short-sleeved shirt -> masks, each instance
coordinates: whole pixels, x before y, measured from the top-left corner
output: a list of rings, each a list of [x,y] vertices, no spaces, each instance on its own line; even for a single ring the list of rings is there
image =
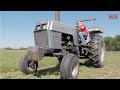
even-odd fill
[[[81,25],[85,28],[83,29],[81,29],[80,32],[85,32],[88,36],[88,31],[85,25],[83,24]]]

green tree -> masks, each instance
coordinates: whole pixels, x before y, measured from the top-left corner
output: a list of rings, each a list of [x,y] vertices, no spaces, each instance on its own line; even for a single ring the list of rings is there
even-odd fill
[[[104,38],[105,39],[106,49],[108,51],[113,51],[114,47],[113,45],[114,43],[114,38],[113,38],[109,36]]]
[[[118,42],[120,42],[120,35],[117,35],[113,38]]]
[[[116,51],[120,51],[120,35],[116,35],[114,38],[117,43],[116,47]]]
[[[105,37],[104,40],[105,38],[106,50],[109,51],[120,51],[120,35],[116,35],[114,38],[109,36]]]

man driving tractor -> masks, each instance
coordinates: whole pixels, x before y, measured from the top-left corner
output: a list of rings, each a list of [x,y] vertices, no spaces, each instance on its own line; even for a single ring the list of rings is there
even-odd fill
[[[77,21],[77,26],[78,26],[80,30],[79,35],[81,40],[81,44],[85,44],[85,36],[87,39],[88,33],[88,31],[85,25],[84,24],[83,25],[81,21]]]

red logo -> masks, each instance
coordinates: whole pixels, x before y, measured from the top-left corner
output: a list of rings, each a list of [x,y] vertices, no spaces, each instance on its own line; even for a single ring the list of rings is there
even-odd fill
[[[118,19],[118,14],[109,14],[109,19]]]

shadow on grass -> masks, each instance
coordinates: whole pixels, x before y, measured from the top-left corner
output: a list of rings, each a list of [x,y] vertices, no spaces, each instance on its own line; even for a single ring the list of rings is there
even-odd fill
[[[54,67],[47,68],[45,69],[39,70],[33,75],[36,76],[39,78],[41,78],[41,76],[50,75],[54,75],[52,74],[57,75],[59,74],[60,67],[61,66],[57,65]]]
[[[44,69],[39,70],[33,75],[36,76],[39,78],[41,78],[41,76],[51,75],[55,74],[53,75],[59,75],[60,67],[59,63],[58,65],[57,65],[54,67],[52,67]],[[88,63],[81,63],[80,61],[80,66],[85,66],[91,68],[92,66]]]
[[[86,62],[82,63],[80,61],[80,66],[87,66],[85,67],[92,68],[93,67],[90,63]]]

